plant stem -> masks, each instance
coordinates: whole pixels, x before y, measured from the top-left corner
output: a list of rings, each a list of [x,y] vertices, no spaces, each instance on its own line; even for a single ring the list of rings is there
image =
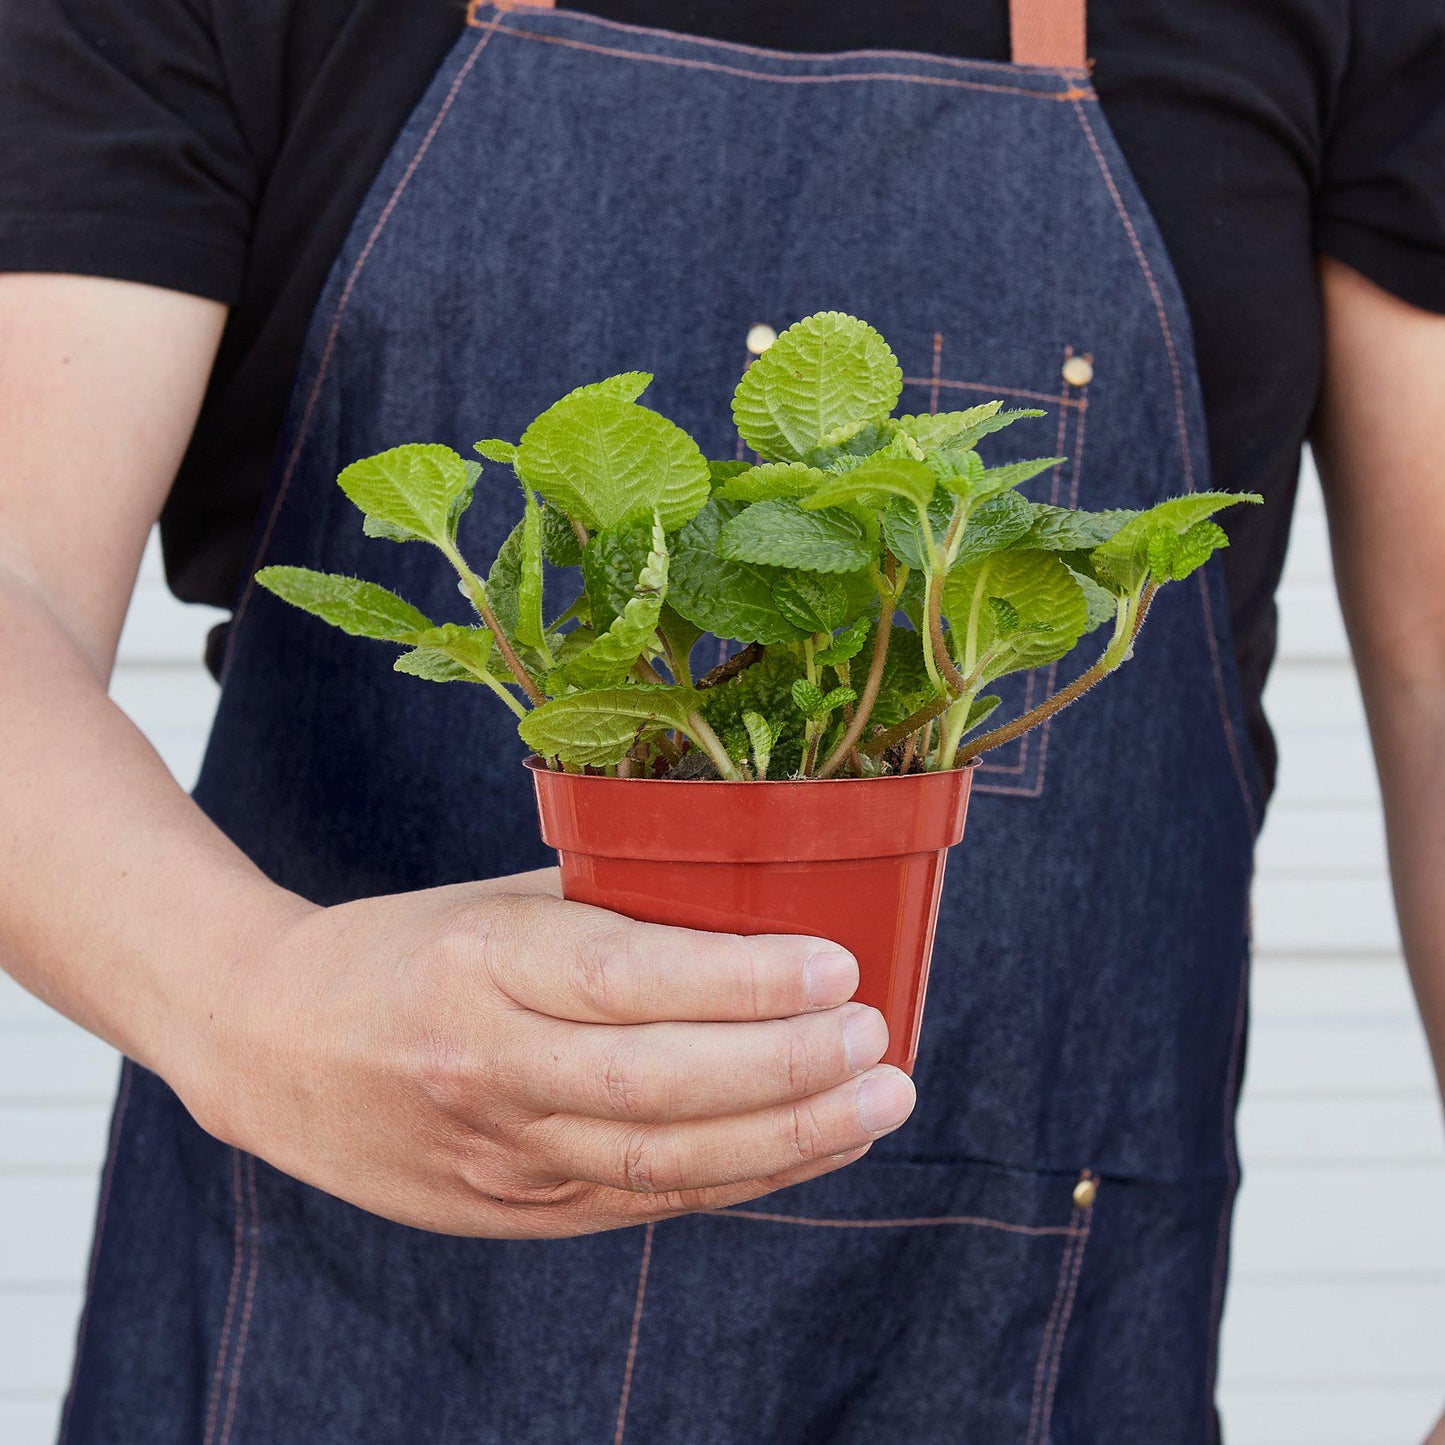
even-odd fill
[[[490,674],[478,675],[478,680],[482,682],[492,690],[509,708],[520,719],[527,716],[528,709],[515,698],[499,680]]]
[[[740,774],[717,735],[698,710],[688,714],[688,730],[694,741],[707,752],[725,780],[736,782],[741,781]]]
[[[956,695],[964,690],[967,683],[950,656],[942,629],[941,610],[942,578],[936,573],[930,573],[926,594],[926,622],[928,633],[928,650],[933,654],[939,674],[950,692]]]
[[[695,684],[695,689],[699,691],[707,690],[730,680],[762,659],[765,651],[764,645],[754,642],[705,673]]]
[[[547,700],[520,660],[490,607],[483,584],[471,569],[454,545],[439,545],[463,581],[473,608],[492,633],[497,647],[518,685],[533,705],[540,706]]]
[[[1121,610],[1113,639],[1095,664],[1073,682],[1027,713],[962,745],[954,761],[954,766],[958,766],[987,751],[1012,741],[1071,704],[1127,660],[1147,614],[1156,586],[1148,583],[1141,593]]]
[[[875,735],[862,746],[861,750],[866,756],[877,757],[891,747],[936,718],[948,708],[952,700],[947,693],[940,693],[899,723],[883,732]]]
[[[879,693],[891,638],[892,616],[887,598],[882,602],[871,662],[864,687],[853,716],[843,736],[817,773],[818,778],[830,778],[854,750],[866,726]]]

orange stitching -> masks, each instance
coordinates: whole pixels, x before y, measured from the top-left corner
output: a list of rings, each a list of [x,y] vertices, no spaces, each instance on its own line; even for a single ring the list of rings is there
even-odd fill
[[[260,1220],[256,1180],[256,1162],[253,1156],[247,1155],[247,1166],[251,1254],[245,1296],[231,1377],[228,1404],[219,1444],[226,1445],[229,1440],[237,1406],[242,1366],[248,1337],[260,1260]]]
[[[89,1319],[91,1300],[113,1185],[120,1136],[130,1097],[133,1065],[124,1060],[121,1071],[121,1082],[110,1133],[105,1167],[101,1186],[95,1231],[87,1274],[85,1302],[78,1325],[76,1350],[71,1375],[71,1386],[66,1396],[57,1445],[66,1445]]]
[[[1097,1206],[1097,1195],[1093,1206],[1083,1211],[1085,1217],[1073,1261],[1068,1293],[1058,1327],[1047,1389],[1039,1424],[1039,1441],[1045,1441],[1048,1436],[1061,1366],[1062,1356],[1092,1223],[1094,1210]]]
[[[1031,399],[1072,408],[1082,408],[1088,403],[1082,398],[1062,398],[1058,395],[1023,389],[998,386],[990,383],[966,381],[940,377],[935,384],[945,389],[957,389],[989,393],[993,396],[1008,396]],[[932,387],[935,383],[932,377],[905,377],[904,384],[922,387]]]
[[[439,130],[476,61],[495,33],[494,27],[489,27],[463,63],[433,121],[385,205],[349,274],[336,306],[316,373],[281,480],[256,553],[257,564],[263,561],[279,514],[295,472],[330,363],[344,314],[361,272],[390,217]],[[230,658],[234,653],[234,641],[255,586],[253,568],[233,615],[222,682],[229,671]]]
[[[630,1338],[618,1411],[613,1445],[623,1445],[627,1413],[638,1346],[655,1228],[655,1223],[646,1224]]]
[[[870,1229],[951,1226],[969,1226],[995,1229],[1006,1232],[1030,1236],[1071,1236],[1077,1232],[1073,1225],[1057,1226],[1025,1226],[983,1217],[963,1216],[947,1216],[862,1220],[804,1217],[735,1208],[703,1212],[713,1218],[738,1218],[752,1221],[837,1229]]]
[[[1035,1445],[1038,1414],[1041,1408],[1046,1368],[1060,1309],[1066,1292],[1066,1282],[1077,1237],[1072,1237],[1062,1252],[1057,1282],[1049,1314],[1046,1320],[1035,1371],[1032,1404],[1024,1445]]]
[[[821,75],[792,74],[776,75],[713,62],[633,51],[519,29],[495,21],[485,28],[491,33],[502,33],[517,38],[611,57],[724,74],[743,79],[786,84],[818,84],[847,82],[886,81],[980,91],[1056,101],[1068,99],[1068,91],[1047,91],[943,77],[886,72],[862,72]]]
[[[941,331],[935,331],[933,341],[933,353],[929,411],[931,415],[936,415],[938,411],[941,374],[941,359],[943,343],[943,336]]]
[[[204,1445],[212,1445],[219,1416],[220,1401],[230,1347],[231,1334],[245,1251],[243,1222],[245,1213],[242,1192],[242,1160],[240,1151],[232,1148],[234,1225],[233,1236],[233,1264],[215,1365],[213,1371]]]
[[[1120,217],[1153,300],[1169,363],[1174,391],[1176,415],[1187,491],[1195,491],[1191,444],[1185,410],[1179,359],[1161,292],[1104,155],[1082,106],[1075,99],[1073,108]],[[1231,762],[1252,831],[1257,828],[1257,814],[1229,711],[1223,669],[1213,623],[1212,610],[1205,573],[1202,568],[1198,575],[1209,650],[1215,680],[1217,700]]]
[[[815,61],[842,59],[875,59],[912,58],[928,63],[964,69],[982,69],[1065,78],[1086,73],[1074,69],[940,55],[905,50],[863,49],[827,52],[786,51],[753,46],[736,42],[616,21],[568,9],[548,5],[553,12],[569,19],[628,34],[635,34],[771,59]],[[474,28],[484,28],[484,23],[475,19],[475,12],[486,7],[490,0],[469,0],[466,23]],[[1075,87],[1081,98],[1096,99],[1092,89]],[[1064,91],[1059,98],[1074,98]]]

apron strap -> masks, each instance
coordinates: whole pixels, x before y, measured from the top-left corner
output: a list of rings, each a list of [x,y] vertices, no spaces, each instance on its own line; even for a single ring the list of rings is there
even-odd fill
[[[1009,0],[1012,62],[1019,64],[1059,69],[1086,69],[1086,0]]]

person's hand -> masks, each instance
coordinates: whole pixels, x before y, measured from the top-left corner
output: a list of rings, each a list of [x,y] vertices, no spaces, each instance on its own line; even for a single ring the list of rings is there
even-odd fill
[[[636,923],[604,910],[561,901],[551,871],[296,912],[256,946],[212,1002],[204,1055],[168,1076],[204,1128],[300,1179],[389,1219],[443,1233],[499,1237],[570,1236],[738,1203],[849,1164],[909,1116],[915,1096],[907,1076],[879,1063],[888,1040],[879,1012],[849,1001],[858,981],[855,961],[834,944],[813,938],[714,934]]]

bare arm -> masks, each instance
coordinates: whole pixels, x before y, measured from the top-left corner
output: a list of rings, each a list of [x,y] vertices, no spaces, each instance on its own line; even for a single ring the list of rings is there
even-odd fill
[[[1441,421],[1445,414],[1445,319],[1402,302],[1347,267],[1327,259],[1322,268],[1326,323],[1326,370],[1316,447],[1328,508],[1340,596],[1362,687],[1383,794],[1393,883],[1403,942],[1438,1077],[1445,1088],[1445,454],[1441,447]]]
[[[0,963],[34,993],[161,1075],[210,1131],[331,1192],[406,1223],[462,1234],[568,1235],[747,1199],[849,1162],[908,1115],[913,1089],[898,1071],[879,1067],[887,1035],[877,1011],[846,1003],[858,983],[854,960],[823,940],[701,934],[637,924],[557,898],[550,873],[319,908],[273,885],[207,821],[104,691],[139,558],[194,423],[225,315],[219,305],[152,288],[84,277],[0,275],[0,851]]]

